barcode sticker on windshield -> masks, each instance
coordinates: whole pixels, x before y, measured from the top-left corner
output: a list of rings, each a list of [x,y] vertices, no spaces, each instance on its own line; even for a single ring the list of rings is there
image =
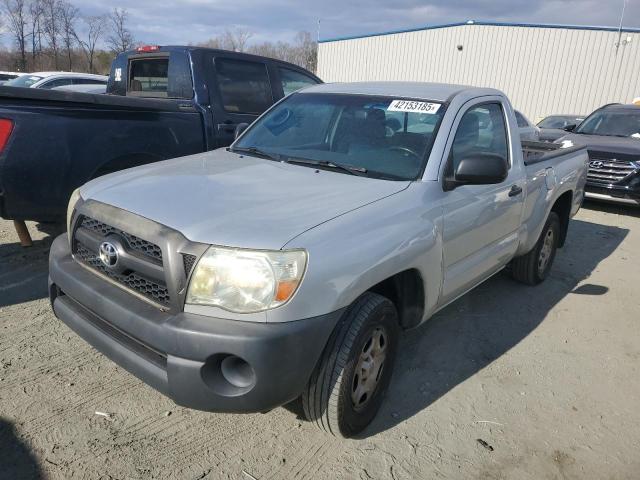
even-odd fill
[[[412,113],[418,113],[435,114],[440,108],[441,104],[435,103],[422,102],[406,100],[393,100],[387,109],[387,111],[407,112]]]

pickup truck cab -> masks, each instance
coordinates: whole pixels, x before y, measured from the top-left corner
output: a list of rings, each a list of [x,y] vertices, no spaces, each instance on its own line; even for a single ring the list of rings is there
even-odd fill
[[[297,66],[277,60],[252,55],[205,48],[172,46],[167,47],[146,46],[117,55],[112,65],[106,95],[28,88],[0,87],[0,216],[6,219],[50,222],[63,221],[70,194],[74,189],[92,179],[108,173],[135,166],[206,151],[231,144],[237,124],[252,121],[279,99],[298,88],[321,82],[315,75]],[[38,82],[49,81],[47,76]]]
[[[179,404],[196,409],[225,412],[263,412],[301,397],[306,417],[334,435],[351,436],[367,426],[378,410],[392,373],[400,331],[420,325],[452,301],[509,265],[514,278],[533,285],[547,278],[557,249],[564,244],[571,217],[579,210],[583,198],[587,157],[585,149],[534,143],[522,146],[512,105],[501,91],[439,84],[379,83],[317,85],[286,97],[245,130],[230,148],[144,166],[96,179],[74,193],[68,209],[69,234],[57,237],[50,252],[50,292],[54,313],[93,346]]]

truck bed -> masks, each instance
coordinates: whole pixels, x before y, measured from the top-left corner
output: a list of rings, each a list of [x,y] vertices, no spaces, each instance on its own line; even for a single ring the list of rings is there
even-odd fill
[[[526,196],[523,215],[523,227],[521,245],[518,255],[523,255],[532,249],[539,236],[548,216],[551,205],[549,199],[558,198],[558,191],[565,189],[567,185],[575,185],[575,189],[570,196],[571,201],[565,205],[569,212],[569,216],[573,216],[580,207],[584,194],[588,157],[587,150],[583,147],[574,147],[564,148],[560,145],[541,142],[522,141],[522,148],[523,156],[526,172]]]
[[[69,91],[0,86],[0,101],[4,105],[18,105],[22,106],[41,105],[45,102],[50,103],[51,107],[71,106],[80,108],[84,106],[92,108],[121,109],[129,110],[175,112],[188,110],[195,111],[190,102],[186,101],[181,102],[170,99],[164,99],[146,98],[104,94],[94,94]]]
[[[0,153],[0,217],[17,220],[56,221],[64,218],[66,202],[74,188],[97,176],[138,165],[201,152],[208,149],[203,129],[203,114],[188,100],[138,98],[123,96],[0,86],[0,118],[10,120],[13,124],[11,136]]]
[[[525,166],[532,165],[549,160],[551,160],[562,157],[570,153],[574,153],[582,150],[586,150],[585,147],[577,146],[563,148],[561,144],[533,141],[522,141],[522,149]]]

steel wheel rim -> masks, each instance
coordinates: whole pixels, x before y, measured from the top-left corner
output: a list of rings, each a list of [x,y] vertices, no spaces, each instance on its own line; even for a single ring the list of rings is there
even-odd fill
[[[388,338],[386,331],[383,327],[377,327],[371,333],[365,342],[358,358],[352,381],[351,392],[352,405],[355,411],[360,411],[366,406],[374,395],[376,389],[382,374],[387,352]]]
[[[538,271],[541,275],[546,269],[549,264],[553,252],[553,248],[555,240],[555,235],[553,229],[549,228],[545,235],[542,247],[539,254],[538,263]]]

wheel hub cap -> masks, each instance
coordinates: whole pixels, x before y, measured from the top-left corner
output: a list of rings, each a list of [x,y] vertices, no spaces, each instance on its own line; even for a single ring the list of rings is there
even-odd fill
[[[380,379],[386,358],[387,344],[387,337],[384,328],[378,326],[371,334],[365,343],[359,356],[354,374],[351,396],[354,409],[357,411],[363,408],[372,397]]]
[[[554,243],[554,231],[550,228],[546,233],[544,239],[543,245],[540,251],[538,262],[538,269],[539,273],[543,273],[547,267],[549,263],[550,259],[552,255]]]

